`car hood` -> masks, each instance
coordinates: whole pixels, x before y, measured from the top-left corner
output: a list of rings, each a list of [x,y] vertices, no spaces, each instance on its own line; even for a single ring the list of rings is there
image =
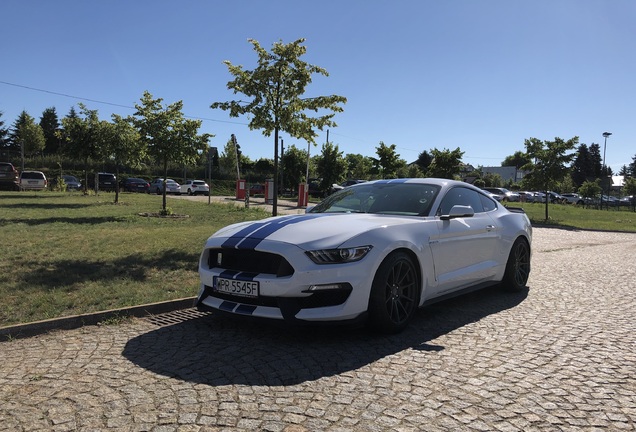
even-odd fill
[[[336,248],[346,241],[363,233],[376,229],[385,229],[391,226],[423,222],[423,217],[401,217],[373,214],[345,213],[310,213],[306,214],[275,217],[253,222],[246,222],[228,226],[220,230],[211,237],[209,240],[224,247],[232,247],[250,249],[256,249],[261,242],[266,241],[280,242],[293,244],[303,249],[326,248]]]

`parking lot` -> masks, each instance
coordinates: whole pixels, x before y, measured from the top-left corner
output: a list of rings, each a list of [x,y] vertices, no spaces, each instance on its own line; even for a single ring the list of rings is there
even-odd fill
[[[281,431],[521,431],[636,430],[636,234],[589,232],[536,228],[529,290],[514,294],[488,289],[423,308],[407,331],[393,336],[376,336],[361,328],[343,329],[293,328],[227,319],[189,309],[107,325],[86,327],[0,343],[0,430],[31,430],[214,431],[218,430]]]

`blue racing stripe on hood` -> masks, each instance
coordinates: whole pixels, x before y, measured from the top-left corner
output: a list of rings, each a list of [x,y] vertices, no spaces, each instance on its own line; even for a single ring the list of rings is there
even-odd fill
[[[251,224],[230,237],[222,245],[222,247],[242,249],[255,249],[258,244],[270,235],[283,228],[289,225],[321,217],[333,215],[329,213],[316,214],[291,215],[286,217],[282,217],[275,220],[263,222],[258,222]]]

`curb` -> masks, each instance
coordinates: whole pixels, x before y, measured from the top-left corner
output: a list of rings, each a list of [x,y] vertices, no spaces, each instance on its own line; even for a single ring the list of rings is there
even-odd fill
[[[97,312],[89,314],[76,315],[47,320],[37,321],[32,323],[22,324],[4,327],[0,327],[0,342],[20,338],[30,337],[56,330],[67,330],[74,329],[89,325],[96,325],[109,319],[116,318],[136,317],[139,318],[193,307],[196,297],[190,297],[174,300],[154,303],[143,305]]]

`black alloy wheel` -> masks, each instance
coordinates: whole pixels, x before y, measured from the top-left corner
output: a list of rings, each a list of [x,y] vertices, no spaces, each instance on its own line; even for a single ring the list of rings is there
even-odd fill
[[[371,291],[369,305],[369,324],[377,330],[387,333],[396,333],[404,329],[412,319],[416,312],[419,305],[420,290],[418,274],[412,260],[406,252],[395,252],[387,257],[380,266],[374,279]]]
[[[530,246],[524,238],[518,238],[514,243],[511,249],[507,263],[502,285],[506,289],[516,291],[525,287],[528,280],[531,266],[530,259]]]

